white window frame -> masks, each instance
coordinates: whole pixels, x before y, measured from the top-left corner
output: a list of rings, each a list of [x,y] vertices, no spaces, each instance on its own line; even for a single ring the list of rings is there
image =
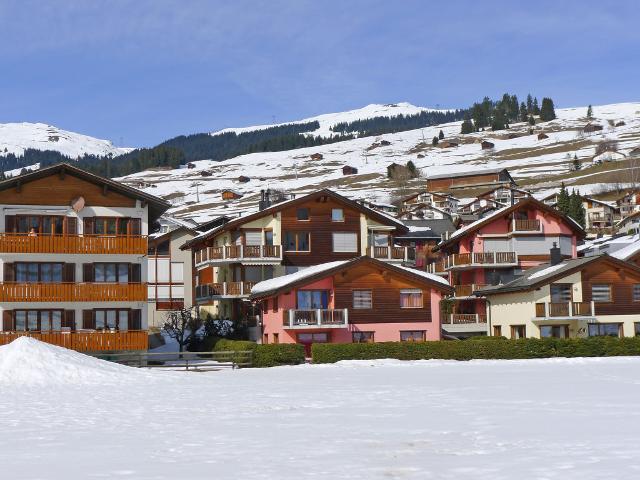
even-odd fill
[[[334,222],[343,222],[345,221],[344,210],[345,209],[339,208],[332,208],[331,213],[331,221]],[[334,215],[336,212],[340,212],[340,218],[338,219],[335,218]]]
[[[332,251],[336,253],[358,253],[358,237],[357,233],[353,232],[332,232]],[[351,239],[347,243],[347,238]]]

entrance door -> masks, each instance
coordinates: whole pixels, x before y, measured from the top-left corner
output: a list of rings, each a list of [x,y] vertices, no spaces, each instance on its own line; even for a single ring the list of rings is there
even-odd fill
[[[329,343],[329,333],[299,333],[297,336],[297,343],[304,345],[305,351],[305,356],[310,357],[311,355],[311,345],[314,343]]]

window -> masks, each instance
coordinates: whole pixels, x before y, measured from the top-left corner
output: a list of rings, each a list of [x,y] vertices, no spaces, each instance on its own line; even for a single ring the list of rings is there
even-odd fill
[[[129,283],[129,264],[121,263],[96,263],[94,266],[94,281],[96,282]]]
[[[322,309],[328,309],[328,291],[324,290],[299,290],[297,293],[297,309],[303,310]]]
[[[273,333],[273,343],[275,344],[279,344],[279,333]]]
[[[333,210],[332,208],[332,222],[344,222],[344,213],[343,209],[338,208],[334,208]]]
[[[526,338],[526,326],[524,325],[515,325],[511,326],[511,338],[513,339],[517,339]]]
[[[636,302],[640,302],[640,284],[634,284],[633,287],[633,301]]]
[[[426,332],[423,330],[419,330],[415,331],[400,331],[400,341],[405,342],[412,342],[425,341],[426,336]]]
[[[423,295],[421,290],[413,289],[404,289],[400,291],[400,308],[423,308]]]
[[[44,283],[63,282],[63,263],[15,263],[15,281],[21,283],[34,283],[39,282]],[[9,268],[6,264],[4,268]]]
[[[245,240],[245,246],[260,246],[262,243],[262,237],[263,235],[261,230],[251,231],[253,230],[248,230],[244,232]]]
[[[373,343],[374,341],[374,332],[368,331],[355,331],[357,332],[352,332],[352,342],[355,343]]]
[[[263,336],[263,344],[268,344],[268,334],[265,333]]]
[[[372,309],[372,290],[353,290],[353,309]]]
[[[274,297],[272,301],[272,310],[275,314],[278,310],[278,297]]]
[[[84,220],[84,233],[90,235],[90,234],[101,235],[141,235],[141,219],[137,218],[117,217],[86,217]]]
[[[308,208],[298,208],[297,211],[297,220],[302,221],[308,221],[309,219],[309,212]]]
[[[63,321],[63,310],[15,310],[13,313],[14,324],[12,329],[19,331],[59,331],[64,327],[73,327],[73,325],[66,325]]]
[[[63,235],[64,216],[17,216],[16,221],[16,229],[18,233],[27,233],[34,232],[37,234],[53,235]]]
[[[295,251],[306,252],[310,251],[310,234],[307,232],[285,232],[285,247],[286,251]]]
[[[540,334],[541,338],[569,338],[569,325],[545,325],[540,327]]]
[[[502,336],[502,332],[501,327],[500,325],[494,325],[493,328],[493,335],[494,337],[498,337]]]
[[[601,323],[597,324],[588,324],[588,334],[591,338],[591,336],[608,336],[619,337],[621,332],[621,324],[615,323]]]
[[[92,311],[88,309],[84,311],[85,317],[83,320],[83,328],[101,330],[109,329],[122,330],[139,330],[142,328],[141,323],[141,310],[117,309],[97,309]]]
[[[572,284],[551,284],[550,288],[551,300],[552,303],[569,303],[572,299]]]
[[[333,232],[333,252],[357,253],[358,249],[357,240],[357,233],[351,233]]]
[[[377,233],[371,232],[369,236],[369,246],[380,247],[385,247],[390,245],[390,239],[389,234],[385,233]]]
[[[595,302],[612,302],[611,291],[611,285],[603,284],[593,284],[592,287],[592,300]]]
[[[640,336],[640,322],[636,322],[635,324],[634,322],[634,333],[636,337]]]

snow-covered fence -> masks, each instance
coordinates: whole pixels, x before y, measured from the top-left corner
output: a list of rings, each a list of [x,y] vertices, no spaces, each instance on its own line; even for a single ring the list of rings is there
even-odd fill
[[[135,352],[112,354],[96,354],[97,357],[117,363],[129,366],[143,368],[163,368],[173,370],[196,371],[213,371],[228,368],[234,369],[238,368],[249,367],[253,366],[253,351],[245,351],[187,352],[158,353],[154,352]]]

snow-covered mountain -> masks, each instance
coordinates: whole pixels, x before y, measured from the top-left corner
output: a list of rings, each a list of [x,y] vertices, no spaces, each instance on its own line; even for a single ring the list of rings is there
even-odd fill
[[[640,102],[593,106],[593,119],[586,118],[587,107],[556,109],[557,119],[536,124],[532,135],[528,123],[512,123],[509,130],[480,132],[464,135],[460,134],[461,121],[385,135],[359,138],[320,146],[279,152],[253,153],[218,162],[205,160],[193,162],[196,168],[146,171],[124,177],[123,181],[174,202],[173,214],[203,221],[221,214],[234,215],[255,208],[261,189],[274,188],[300,193],[323,187],[333,188],[346,195],[384,202],[397,193],[398,185],[387,178],[387,166],[393,163],[406,164],[410,159],[424,176],[412,181],[408,188],[415,190],[425,187],[424,177],[452,172],[475,171],[487,168],[507,168],[521,185],[544,194],[564,182],[579,189],[584,194],[590,194],[608,184],[623,184],[629,177],[629,160],[634,149],[640,147]],[[396,106],[373,105],[360,110],[319,116],[322,131],[328,132],[331,124],[384,114],[417,113],[422,108],[403,103]],[[460,144],[456,147],[432,146],[431,140],[441,129],[447,139],[456,139]],[[223,189],[233,189],[245,195],[239,200],[223,201],[220,194]],[[616,154],[601,156],[596,151],[604,143],[615,144]],[[602,126],[602,130],[586,133],[583,128],[590,123]],[[342,168],[347,165],[359,169],[356,175],[344,175]],[[481,149],[482,139],[494,143],[494,149]],[[249,182],[238,182],[240,176],[249,177]],[[260,126],[234,130],[241,131],[267,127]],[[576,157],[581,169],[574,172]],[[616,161],[599,163],[605,157]]]
[[[85,154],[96,155],[111,155],[116,156],[127,152],[133,149],[115,147],[110,141],[60,129],[54,126],[41,123],[24,123],[10,123],[0,124],[0,156],[4,156],[10,153],[20,156],[24,153],[25,149],[48,150],[57,151],[66,156],[77,158]]]

